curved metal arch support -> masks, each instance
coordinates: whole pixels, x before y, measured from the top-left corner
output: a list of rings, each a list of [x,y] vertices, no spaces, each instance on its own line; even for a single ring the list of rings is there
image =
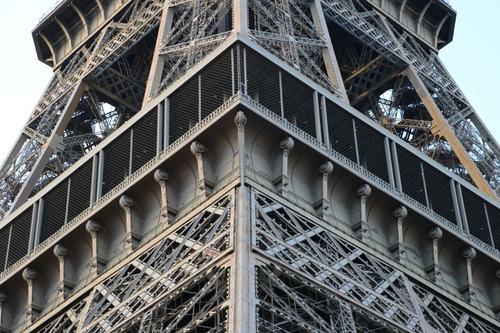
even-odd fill
[[[440,22],[436,30],[434,38],[435,42],[434,41],[434,46],[437,47],[439,42],[439,35],[443,27],[446,22],[450,17],[451,15],[449,14],[445,16],[444,16],[442,20]]]
[[[54,47],[47,37],[41,32],[40,31],[39,35],[42,39],[47,45],[51,53],[52,57],[52,61],[55,62],[56,58],[55,51]]]
[[[405,7],[406,7],[407,0],[403,0],[403,1],[400,7],[399,16],[399,21],[402,21],[402,19]]]
[[[105,16],[104,8],[101,1],[99,0],[94,0],[99,9],[100,15],[103,22],[106,19]]]
[[[54,20],[61,28],[65,35],[67,42],[68,43],[70,51],[73,47],[71,37],[68,30],[62,22],[57,18],[54,19]]]
[[[73,3],[71,3],[71,5],[72,9],[76,12],[81,21],[84,28],[85,33],[85,37],[89,35],[88,24],[86,19],[85,18],[85,17],[79,8]]]
[[[421,31],[421,24],[425,15],[432,3],[432,1],[429,1],[425,6],[421,13],[420,14],[417,25],[417,34],[420,35]]]

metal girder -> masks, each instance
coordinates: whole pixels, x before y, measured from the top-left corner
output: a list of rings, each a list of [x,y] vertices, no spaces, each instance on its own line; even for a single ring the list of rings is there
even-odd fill
[[[387,261],[383,261],[339,236],[262,193],[255,191],[255,212],[254,223],[256,239],[254,249],[257,255],[257,291],[259,315],[258,319],[259,331],[268,332],[299,332],[303,329],[312,332],[338,331],[347,332],[394,331],[457,332],[461,331],[494,332],[495,329],[452,303],[415,282],[408,276]]]
[[[92,288],[83,301],[76,304],[43,328],[31,328],[41,332],[98,332],[102,331],[155,332],[160,329],[164,332],[176,332],[182,329],[188,330],[192,327],[217,324],[220,331],[227,326],[229,275],[229,267],[222,260],[230,249],[230,237],[233,231],[233,195],[223,197],[187,221],[181,221],[170,227],[164,238],[138,255],[132,254],[131,259],[117,271]]]
[[[55,137],[62,137],[65,127],[68,123],[68,119],[62,121],[61,115],[67,113],[61,111],[68,109],[69,103],[78,103],[79,98],[70,98],[71,93],[82,80],[92,81],[99,77],[145,36],[157,26],[161,9],[163,5],[163,0],[145,0],[130,6],[120,18],[119,24],[110,23],[101,33],[90,46],[82,46],[65,65],[57,68],[46,90],[37,104],[26,125],[24,131],[25,135],[21,135],[4,163],[0,177],[1,209],[6,213],[25,201],[37,183],[44,183],[43,179],[38,179],[43,172],[54,151],[54,147],[47,146],[47,140],[55,136],[55,131],[60,132]],[[109,77],[117,74],[112,71],[106,74],[109,78],[101,77],[101,83],[106,82],[102,88],[117,94],[126,95],[138,108],[143,94],[134,101],[135,92],[145,88],[122,89],[130,79],[123,81],[123,75],[120,84],[110,84]],[[62,163],[67,165],[63,168],[57,168],[59,173],[77,160],[80,155]]]
[[[324,17],[321,12],[321,3],[317,2],[308,3],[307,1],[281,1],[277,2],[265,0],[249,0],[248,5],[253,15],[250,21],[250,37],[266,49],[305,75],[336,94],[347,102],[347,98],[340,74]]]
[[[419,91],[426,90],[425,99],[423,95],[418,94],[427,110],[428,116],[437,124],[450,129],[447,134],[438,136],[445,138],[453,149],[453,153],[464,167],[468,174],[459,174],[467,179],[470,174],[474,183],[483,191],[494,198],[498,198],[495,192],[500,185],[500,179],[497,174],[500,169],[500,149],[497,143],[477,116],[474,110],[442,64],[434,51],[425,49],[418,41],[407,32],[398,30],[383,15],[370,12],[369,16],[364,15],[363,7],[341,0],[323,0],[325,16],[343,28],[362,43],[371,48],[388,61],[393,63],[400,68],[407,67],[407,71],[413,72],[411,85],[420,87],[408,87]],[[386,76],[386,80],[380,79],[374,83],[366,86],[353,84],[352,86],[364,92],[356,95],[353,103],[358,106],[363,99],[371,94],[378,98],[384,99],[384,94],[392,93],[389,87],[382,89],[382,83],[391,81],[391,77]],[[370,61],[362,61],[358,71],[370,69]],[[423,140],[418,140],[414,142],[419,149],[427,150],[421,145]],[[375,75],[379,68],[368,71],[369,75]],[[426,138],[430,140],[427,146],[434,145],[432,138]],[[433,156],[439,161],[439,153]],[[421,12],[425,13],[429,3]],[[419,120],[426,121],[431,119],[421,118]],[[404,2],[400,8],[406,7]],[[445,166],[447,162],[441,161]],[[411,136],[412,139],[419,136]]]

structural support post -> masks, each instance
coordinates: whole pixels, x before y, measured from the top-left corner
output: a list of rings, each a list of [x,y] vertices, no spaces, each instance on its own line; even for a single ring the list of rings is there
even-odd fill
[[[234,243],[234,252],[233,271],[231,275],[231,293],[232,305],[230,312],[229,331],[234,333],[239,332],[256,332],[255,295],[255,265],[251,250],[252,249],[251,236],[252,230],[251,226],[250,201],[251,203],[250,189],[244,186],[242,181],[240,186],[236,192],[236,210],[234,226],[235,230]]]
[[[294,148],[294,141],[291,137],[287,137],[280,142],[280,148],[282,151],[282,169],[281,176],[277,178],[274,182],[281,194],[283,190],[286,190],[289,183],[289,175],[288,164],[289,164],[288,160],[290,151]]]
[[[233,0],[233,5],[234,25],[234,29],[237,33],[241,33],[243,35],[247,37],[249,36],[248,27],[248,0]]]
[[[70,290],[73,286],[66,281],[66,264],[65,259],[68,252],[67,248],[61,244],[57,244],[52,251],[58,260],[59,264],[59,271],[58,294],[58,299],[60,303],[70,294]]]
[[[91,267],[91,275],[94,279],[100,273],[102,261],[100,259],[98,253],[98,232],[100,229],[99,223],[94,220],[88,220],[86,226],[86,230],[91,236],[91,246],[92,250]]]
[[[205,176],[203,156],[204,151],[205,153],[205,148],[203,144],[199,141],[195,141],[191,143],[190,149],[191,153],[195,156],[197,160],[198,174],[198,187],[201,191],[201,194],[208,196],[207,189],[207,184]]]
[[[161,49],[171,28],[174,14],[173,10],[169,8],[171,1],[165,1],[160,22],[158,34],[154,51],[153,60],[151,65],[144,96],[143,105],[144,106],[153,98],[159,87],[161,82],[161,78],[165,61],[165,57],[160,54]]]
[[[430,279],[436,282],[441,278],[441,275],[439,261],[439,250],[438,246],[439,242],[443,235],[442,229],[438,227],[433,227],[429,232],[429,237],[432,241],[432,264],[425,268],[426,272],[430,275]]]
[[[120,197],[119,203],[125,212],[126,218],[126,244],[128,251],[132,251],[137,247],[139,240],[140,242],[140,237],[134,232],[133,228],[132,211],[132,207],[134,203],[133,199],[125,194]]]
[[[475,290],[473,281],[472,270],[472,262],[476,255],[476,250],[471,247],[467,247],[463,252],[463,257],[466,261],[466,284],[460,288],[461,292],[468,301],[471,301],[475,294]]]
[[[333,164],[329,161],[324,161],[319,168],[319,172],[322,174],[321,179],[321,198],[316,202],[315,207],[319,216],[325,218],[329,210],[330,206],[328,192],[328,179],[331,173],[333,172],[334,168]]]
[[[407,76],[432,118],[435,125],[431,129],[432,132],[445,138],[452,148],[461,163],[467,170],[470,176],[478,188],[495,199],[497,196],[483,176],[474,162],[467,152],[465,148],[455,134],[453,130],[444,117],[440,110],[413,67],[410,65],[406,71]]]
[[[167,191],[167,187],[168,173],[165,171],[161,169],[157,169],[154,174],[154,176],[155,180],[159,183],[161,191],[161,200],[162,206],[161,211],[161,215],[167,219],[167,224],[168,222],[168,206]]]
[[[62,144],[63,134],[86,88],[86,84],[80,81],[74,89],[64,109],[47,142],[44,146],[39,156],[28,177],[24,182],[22,187],[12,204],[10,212],[14,211],[28,199],[37,182],[38,179],[43,172],[51,156],[58,150],[63,149]]]
[[[349,104],[349,100],[345,88],[333,47],[332,40],[329,35],[328,29],[321,5],[321,0],[315,0],[311,2],[311,11],[314,23],[319,32],[322,34],[326,42],[327,47],[323,49],[322,53],[328,77],[335,87],[337,95],[347,104]]]
[[[26,321],[28,325],[31,325],[36,318],[36,314],[40,312],[40,308],[34,304],[34,284],[36,276],[36,272],[32,269],[28,267],[29,268],[25,268],[22,274],[23,279],[27,282],[27,294],[26,317]]]
[[[359,198],[359,206],[357,214],[355,223],[353,227],[353,231],[355,232],[356,237],[362,240],[368,231],[367,216],[366,203],[367,199],[371,194],[371,187],[367,184],[363,184],[357,190],[356,194]]]
[[[394,256],[397,261],[401,262],[405,262],[402,257],[405,253],[404,244],[403,223],[408,213],[408,212],[405,206],[400,206],[394,210],[393,214],[396,219],[397,225],[397,242],[390,247],[390,249]]]

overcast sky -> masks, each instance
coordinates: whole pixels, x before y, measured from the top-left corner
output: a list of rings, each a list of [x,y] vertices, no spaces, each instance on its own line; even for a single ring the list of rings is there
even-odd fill
[[[41,63],[37,59],[30,32],[37,24],[41,16],[55,5],[55,0],[0,0],[0,143],[0,164],[11,149],[51,76],[51,71],[49,67]],[[450,0],[450,4],[458,12],[454,41],[440,52],[440,56],[451,74],[497,141],[500,142],[500,119],[496,97],[500,96],[500,70],[498,64],[500,25],[497,21],[500,8],[500,0],[483,0],[479,1],[463,0]]]

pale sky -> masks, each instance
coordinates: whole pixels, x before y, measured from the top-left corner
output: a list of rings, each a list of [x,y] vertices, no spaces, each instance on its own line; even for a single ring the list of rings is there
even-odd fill
[[[5,157],[11,149],[51,76],[51,69],[37,60],[33,42],[31,36],[31,31],[37,24],[41,16],[55,5],[55,0],[0,0],[0,120],[0,163],[3,163]],[[499,43],[500,25],[497,21],[500,8],[500,0],[450,0],[450,4],[458,12],[454,41],[440,52],[440,56],[450,73],[497,141],[500,142],[500,117],[496,99],[500,94],[500,66],[496,65],[500,48]]]

